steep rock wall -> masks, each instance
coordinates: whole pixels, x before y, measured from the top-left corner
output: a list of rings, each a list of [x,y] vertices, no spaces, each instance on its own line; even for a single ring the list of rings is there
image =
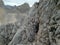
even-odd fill
[[[37,3],[35,3],[29,12],[29,16],[28,14],[27,18],[25,18],[23,22],[24,22],[22,26],[21,27],[19,26],[20,27],[17,31],[13,37],[7,44],[8,45],[60,45],[60,0],[41,0]]]

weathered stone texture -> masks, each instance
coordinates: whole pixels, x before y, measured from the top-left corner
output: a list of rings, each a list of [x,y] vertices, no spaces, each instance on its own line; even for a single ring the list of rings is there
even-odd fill
[[[17,23],[15,24],[17,25],[12,26],[14,27],[11,26],[7,27],[6,26],[6,25],[2,28],[0,28],[1,31],[2,29],[2,32],[0,34],[1,34],[5,37],[9,37],[8,39],[9,40],[5,39],[7,40],[4,40],[9,42],[7,43],[8,42],[2,43],[4,39],[1,39],[0,41],[2,42],[0,44],[3,45],[1,44],[6,45],[60,45],[60,0],[39,0],[39,2],[35,3],[31,8],[29,11],[29,14],[25,16],[25,17],[24,19],[24,15],[22,19],[20,18],[18,19],[20,19],[22,20]],[[17,26],[17,29],[15,30],[16,27],[14,28],[15,27],[13,26]],[[6,27],[7,28],[6,29],[4,28]],[[12,27],[13,28],[12,30],[11,27]],[[3,31],[5,29],[5,32]],[[18,16],[16,17],[18,18]],[[7,30],[7,34],[6,32]],[[10,38],[10,36],[12,37]],[[11,35],[12,35],[14,36],[12,36]]]

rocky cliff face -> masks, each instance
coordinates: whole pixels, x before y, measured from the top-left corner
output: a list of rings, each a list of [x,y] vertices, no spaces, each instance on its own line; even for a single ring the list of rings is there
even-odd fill
[[[59,31],[57,30],[60,30],[59,27],[60,29],[60,18],[59,20],[60,16],[59,13],[60,13],[59,9],[60,11],[59,5],[60,7],[60,4],[58,4],[60,1],[58,0],[40,0],[39,7],[37,8],[41,11],[39,11],[40,16],[39,19],[40,21],[39,26],[39,30],[38,35],[41,35],[37,37],[39,38],[38,43],[39,41],[41,45],[60,45],[59,43],[60,41],[59,36],[60,38],[59,34]]]
[[[59,31],[60,30],[60,16],[59,13],[60,13],[59,9],[60,10],[59,6],[60,6],[59,2],[60,2],[59,0],[41,0],[32,7],[32,9],[30,10],[29,14],[30,16],[28,17],[29,19],[28,19],[27,23],[24,25],[23,29],[20,29],[24,31],[18,31],[10,43],[9,43],[9,45],[14,45],[15,43],[16,45],[21,45],[22,44],[22,45],[60,45],[59,41],[60,42],[59,36],[60,37],[60,35],[59,34],[60,32]],[[19,34],[22,34],[22,35],[19,35]],[[26,36],[26,38],[24,38]],[[18,40],[18,38],[20,39]],[[24,32],[24,33],[21,33]],[[20,37],[22,37],[20,38]],[[18,36],[17,35],[18,35]],[[17,41],[16,41],[17,40]]]
[[[28,15],[23,19],[22,20],[24,21],[19,21],[22,23],[15,22],[17,23],[14,23],[13,27],[11,24],[11,26],[7,24],[8,26],[5,25],[5,26],[6,27],[0,28],[0,30],[5,30],[3,29],[6,28],[4,29],[8,32],[7,33],[4,31],[2,31],[2,32],[1,34],[0,32],[1,36],[0,35],[1,39],[0,41],[1,43],[0,44],[3,45],[60,45],[60,0],[39,0],[39,2],[35,3],[31,9],[30,10]],[[6,35],[3,34],[3,32],[4,32]],[[16,32],[14,32],[15,29]],[[3,37],[1,37],[2,35]],[[11,36],[12,35],[14,36]],[[6,42],[7,41],[9,42]]]

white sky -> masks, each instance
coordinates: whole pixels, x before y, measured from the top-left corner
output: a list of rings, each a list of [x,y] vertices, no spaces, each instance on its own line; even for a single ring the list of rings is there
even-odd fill
[[[11,5],[12,6],[17,5],[17,6],[22,4],[26,2],[30,4],[28,5],[32,6],[34,3],[40,1],[38,0],[3,0],[5,5]]]

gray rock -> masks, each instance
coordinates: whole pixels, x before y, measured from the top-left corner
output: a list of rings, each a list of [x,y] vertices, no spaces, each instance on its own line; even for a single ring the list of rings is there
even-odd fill
[[[25,16],[23,15],[22,17],[22,14],[20,18],[20,15],[16,16],[17,21],[18,19],[17,23],[12,24],[10,23],[6,25],[1,26],[0,29],[0,44],[3,45],[60,45],[60,0],[39,0],[39,2],[34,4],[33,7],[31,7],[30,11],[29,9],[29,14]],[[25,4],[25,6],[23,4],[21,8],[24,7],[29,4]],[[20,6],[17,8],[20,9]],[[23,9],[25,10],[27,8]],[[7,41],[9,42],[6,42]]]

